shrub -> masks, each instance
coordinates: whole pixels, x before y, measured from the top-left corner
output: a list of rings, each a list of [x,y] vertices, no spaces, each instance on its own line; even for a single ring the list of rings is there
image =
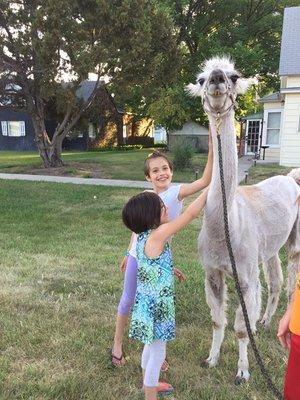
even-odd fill
[[[194,152],[194,151],[190,144],[189,144],[185,142],[180,142],[175,145],[172,150],[173,156],[174,156],[173,161],[174,167],[179,170],[182,170],[186,168],[190,168],[192,165],[192,159]]]
[[[155,143],[153,146],[154,148],[158,148],[165,149],[168,147],[166,143],[164,142],[158,142],[159,143]]]
[[[145,147],[142,145],[122,145],[120,146],[109,146],[105,147],[93,148],[89,149],[89,151],[99,152],[106,151],[122,151],[135,150],[139,150]]]

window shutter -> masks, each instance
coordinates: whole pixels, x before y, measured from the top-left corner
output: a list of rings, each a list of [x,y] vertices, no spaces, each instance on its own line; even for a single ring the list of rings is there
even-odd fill
[[[7,121],[1,121],[2,134],[3,136],[7,136],[8,135],[7,128]]]
[[[20,121],[20,136],[25,136],[26,132],[25,131],[25,123],[24,121]]]

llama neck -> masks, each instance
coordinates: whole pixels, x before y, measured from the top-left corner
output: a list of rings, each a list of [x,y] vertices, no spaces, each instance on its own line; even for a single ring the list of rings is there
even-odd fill
[[[226,196],[228,211],[229,211],[232,205],[237,185],[238,161],[236,143],[236,136],[234,124],[234,112],[232,111],[227,116],[223,117],[220,129],[222,148],[223,167]],[[216,130],[216,119],[210,116],[209,118],[211,131],[212,135],[214,160],[213,165],[212,179],[208,196],[207,205],[207,211],[214,209],[223,207],[222,204],[222,197],[220,179],[219,159],[218,150],[218,142]]]

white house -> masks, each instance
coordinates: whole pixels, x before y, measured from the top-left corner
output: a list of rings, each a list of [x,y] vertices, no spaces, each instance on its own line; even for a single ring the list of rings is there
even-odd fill
[[[154,143],[167,143],[167,132],[165,128],[160,125],[159,125],[154,128],[153,136],[154,138]]]
[[[183,142],[190,144],[196,151],[203,152],[208,152],[208,137],[209,133],[208,128],[205,127],[192,121],[190,121],[185,123],[181,129],[171,131],[169,134],[169,146],[171,150],[175,145]]]
[[[281,48],[279,71],[281,82],[280,92],[271,94],[260,99],[264,106],[264,112],[261,136],[261,146],[269,146],[265,150],[266,159],[276,161],[285,166],[300,167],[300,7],[290,7],[285,9],[284,14]]]

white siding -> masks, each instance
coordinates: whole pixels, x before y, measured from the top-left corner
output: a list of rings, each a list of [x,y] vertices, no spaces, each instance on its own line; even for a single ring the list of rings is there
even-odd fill
[[[281,138],[280,165],[287,166],[293,166],[300,167],[300,133],[298,130],[299,125],[300,109],[300,93],[289,93],[285,95],[285,104],[283,116]],[[288,84],[293,84],[293,86],[300,85],[300,77],[288,77]]]
[[[208,129],[205,127],[193,122],[188,122],[183,125],[182,129],[178,130],[175,130],[170,132],[170,135],[201,135],[205,136],[208,135]]]
[[[288,76],[286,81],[286,86],[287,88],[296,87],[300,87],[300,76]]]
[[[278,164],[280,157],[280,148],[269,148],[265,150],[265,160],[277,162]],[[261,150],[261,157],[262,159],[263,151],[263,150]]]
[[[267,125],[268,113],[271,112],[281,112],[281,118],[283,118],[283,106],[282,106],[280,101],[275,101],[277,102],[270,102],[264,103],[264,117],[263,121],[262,140],[262,145],[266,145],[267,139]],[[278,146],[270,147],[265,150],[265,160],[277,162],[279,162],[280,158],[280,145]],[[263,156],[263,149],[261,149],[260,157],[262,158]]]
[[[270,112],[281,112],[281,127],[282,125],[283,111],[283,107],[281,106],[281,102],[276,102],[265,103],[264,106],[264,116],[263,120],[262,141],[261,145],[268,145],[267,142],[267,134],[268,116]],[[265,160],[277,162],[279,162],[280,158],[280,144],[277,145],[270,145],[268,146],[270,147],[265,150]],[[260,157],[262,158],[263,156],[263,149],[261,149]],[[280,135],[281,137],[281,129],[280,131]],[[279,138],[279,143],[280,141],[280,137]]]
[[[279,101],[275,102],[270,102],[264,103],[264,111],[271,109],[277,109],[281,108],[281,102],[277,102]]]

